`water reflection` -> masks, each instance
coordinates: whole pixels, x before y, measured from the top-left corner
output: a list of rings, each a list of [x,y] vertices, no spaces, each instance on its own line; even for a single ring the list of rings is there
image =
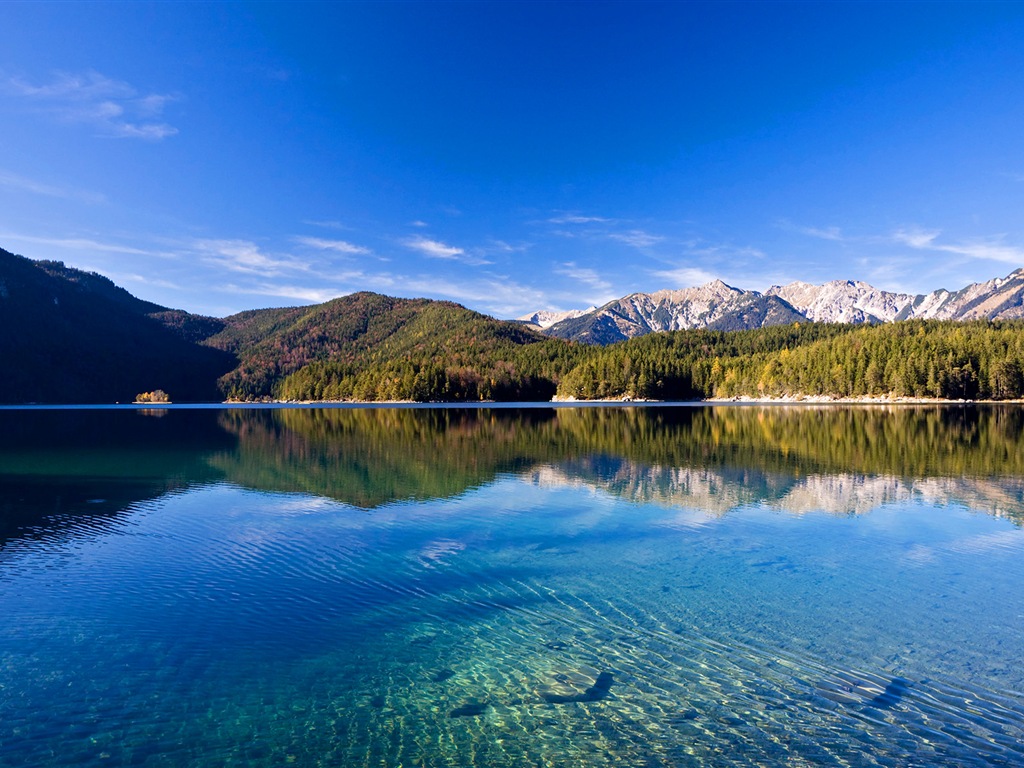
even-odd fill
[[[717,516],[744,505],[763,504],[788,513],[864,514],[881,505],[919,498],[934,504],[957,504],[1024,522],[1024,447],[1020,439],[1024,409],[1012,406],[972,407],[828,407],[692,407],[517,409],[234,409],[203,411],[8,411],[0,413],[0,540],[118,514],[136,502],[219,480],[262,491],[309,493],[369,510],[398,501],[452,498],[511,474],[548,487],[584,484],[624,499],[698,509]]]
[[[725,408],[687,407],[563,409],[296,409],[129,412],[0,412],[0,499],[6,527],[0,547],[0,595],[8,620],[0,631],[0,742],[10,765],[454,765],[472,767],[658,765],[1014,765],[1022,760],[1021,529],[973,510],[1021,520],[1020,411],[1004,408]]]
[[[209,413],[194,411],[75,410],[7,410],[0,413],[0,547],[13,538],[29,539],[58,535],[63,531],[87,531],[119,517],[134,504],[222,479],[222,475],[208,460],[215,453],[235,448],[236,438],[218,426]]]
[[[229,411],[221,415],[220,424],[239,439],[237,451],[217,453],[210,462],[234,483],[264,490],[309,492],[368,509],[398,500],[452,497],[512,472],[552,486],[584,482],[614,495],[639,501],[691,506],[719,515],[744,504],[763,503],[787,512],[825,511],[837,514],[862,514],[882,504],[922,497],[936,504],[958,503],[1020,520],[1024,487],[1024,448],[1019,438],[1024,410],[1013,407],[960,408],[938,407],[791,407],[655,407],[530,410],[416,410],[412,409]]]

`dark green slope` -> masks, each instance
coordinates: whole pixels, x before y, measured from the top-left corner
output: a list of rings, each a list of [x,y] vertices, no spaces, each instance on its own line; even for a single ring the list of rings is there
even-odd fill
[[[196,323],[217,324],[212,319],[183,320],[183,314],[136,298],[102,276],[69,268],[58,262],[37,262],[0,250],[0,403],[82,403],[131,401],[138,392],[163,389],[178,401],[219,400],[216,379],[235,364],[230,354],[188,342],[186,330]],[[165,325],[157,315],[178,319],[177,327]]]
[[[324,393],[325,388],[345,377],[364,377],[379,382],[389,376],[412,376],[437,367],[440,375],[456,371],[468,379],[492,379],[496,365],[512,379],[521,378],[540,366],[540,358],[559,357],[549,347],[567,347],[514,323],[495,320],[450,302],[421,299],[403,299],[362,292],[310,307],[250,311],[225,319],[226,328],[206,341],[209,345],[238,354],[240,365],[220,381],[227,396],[245,399],[276,396],[292,399],[346,399],[356,395],[352,392]],[[412,392],[369,393],[361,390],[360,399],[409,398]],[[517,365],[511,362],[526,347],[537,348],[537,363],[525,360]],[[434,386],[426,397],[439,400],[443,393]]]

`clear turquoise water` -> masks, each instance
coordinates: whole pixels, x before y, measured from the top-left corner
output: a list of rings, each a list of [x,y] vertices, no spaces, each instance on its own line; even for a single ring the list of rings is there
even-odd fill
[[[582,412],[456,411],[171,411],[156,418],[129,412],[3,412],[0,443],[0,764],[7,766],[718,766],[1024,765],[1024,510],[1016,411],[905,412],[667,408]]]

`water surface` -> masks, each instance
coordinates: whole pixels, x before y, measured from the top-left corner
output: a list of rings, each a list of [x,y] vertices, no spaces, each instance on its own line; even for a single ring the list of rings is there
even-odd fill
[[[1019,439],[1024,413],[1020,408],[690,407],[576,409],[280,409],[0,411],[0,754],[4,765],[509,766],[1024,765],[1024,598],[1024,448]]]

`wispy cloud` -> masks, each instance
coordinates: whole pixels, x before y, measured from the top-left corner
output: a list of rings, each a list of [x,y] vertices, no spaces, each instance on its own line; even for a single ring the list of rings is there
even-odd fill
[[[548,223],[561,225],[570,224],[613,223],[614,219],[596,216],[591,216],[585,215],[575,212],[562,212],[548,219]]]
[[[439,241],[420,236],[403,239],[402,244],[411,249],[422,253],[432,258],[448,259],[457,260],[466,253],[464,249],[455,246],[451,246]]]
[[[341,230],[349,229],[349,227],[345,226],[342,222],[335,220],[303,220],[302,224],[323,228]]]
[[[513,244],[500,240],[494,239],[490,239],[486,245],[475,249],[479,254],[486,255],[494,254],[495,255],[506,255],[524,253],[530,250],[531,245],[527,243]]]
[[[71,200],[76,200],[92,204],[98,204],[106,202],[105,196],[99,193],[78,189],[72,187],[50,184],[27,178],[2,169],[0,169],[0,186],[3,186],[49,197]]]
[[[1012,264],[1019,266],[1024,264],[1024,248],[1007,244],[1004,235],[993,236],[988,238],[948,243],[939,242],[941,230],[927,230],[916,228],[897,230],[892,236],[892,240],[915,249],[949,253],[974,259],[988,260]]]
[[[942,233],[938,230],[926,230],[918,228],[912,228],[895,231],[892,235],[892,240],[898,243],[906,245],[916,249],[920,249],[933,248],[933,243],[937,237]]]
[[[514,282],[504,277],[490,277],[486,279],[454,282],[430,276],[419,276],[401,280],[400,285],[402,292],[433,297],[443,297],[462,303],[500,318],[515,317],[549,303],[547,295],[541,290]]]
[[[651,271],[652,276],[659,280],[680,288],[693,287],[703,285],[718,279],[719,276],[699,267],[681,267],[674,269]]]
[[[115,80],[91,70],[81,74],[59,73],[48,83],[37,85],[17,77],[0,75],[0,92],[19,98],[62,121],[90,125],[101,135],[116,138],[135,138],[153,141],[158,141],[178,133],[178,129],[161,120],[166,104],[178,98],[171,95],[154,93],[144,94],[126,82]]]
[[[368,255],[373,252],[368,248],[348,242],[348,241],[299,236],[294,238],[294,241],[303,245],[322,250],[328,250],[349,255]]]
[[[137,248],[118,244],[101,242],[87,238],[50,238],[27,235],[10,232],[0,232],[0,239],[9,240],[56,247],[72,250],[91,252],[99,252],[138,255],[164,255]]]
[[[664,241],[664,237],[651,234],[639,229],[635,229],[624,232],[608,233],[609,238],[626,244],[639,249],[646,249]]]
[[[730,243],[717,243],[696,239],[692,239],[684,243],[684,250],[687,255],[733,262],[738,259],[763,260],[766,256],[765,252],[758,248],[751,246],[734,245]]]
[[[938,250],[977,259],[982,259],[1002,262],[1019,266],[1024,265],[1024,248],[1008,245],[1001,242],[970,242],[951,245],[934,246]]]
[[[123,281],[136,283],[151,287],[175,290],[182,290],[182,286],[170,281],[134,273],[128,274],[121,273],[113,274],[109,272],[105,272],[106,276],[117,282]]]
[[[782,221],[777,225],[783,229],[819,239],[839,242],[846,241],[848,238],[844,236],[840,228],[835,226],[822,228],[818,227],[796,225],[786,221]]]
[[[271,283],[258,283],[260,284],[243,286],[235,284],[225,285],[222,290],[228,293],[276,297],[309,303],[322,303],[346,294],[346,292],[335,289]]]
[[[612,285],[595,270],[587,267],[580,267],[576,262],[565,262],[553,270],[554,273],[573,279],[587,286],[597,293],[597,299],[589,302],[593,304],[604,303],[612,298]]]
[[[400,240],[401,244],[410,249],[421,253],[430,258],[458,261],[471,266],[489,265],[491,262],[460,247],[449,245],[443,242],[423,236],[415,236]]]
[[[194,247],[206,262],[219,266],[230,271],[271,277],[290,272],[309,272],[309,265],[291,257],[275,257],[264,254],[254,242],[243,240],[200,240],[195,242]]]

